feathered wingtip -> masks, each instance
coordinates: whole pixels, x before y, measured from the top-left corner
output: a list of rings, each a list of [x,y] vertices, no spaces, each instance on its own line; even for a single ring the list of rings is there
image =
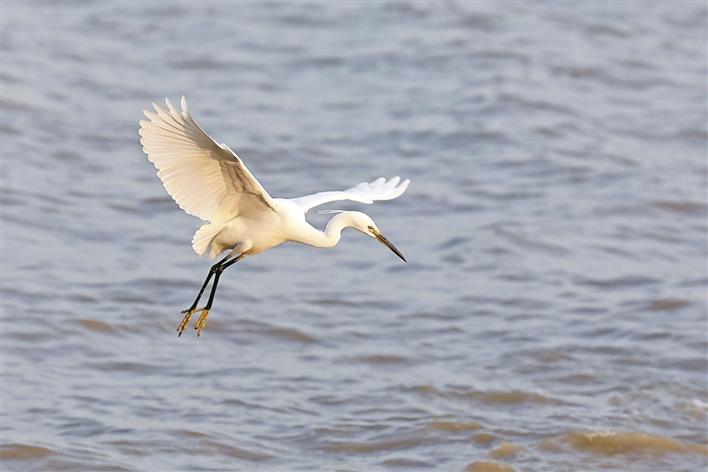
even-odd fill
[[[189,115],[189,110],[186,97],[182,94],[180,101],[180,106],[181,110],[177,110],[177,109],[174,105],[169,98],[165,98],[165,104],[170,114],[185,115]],[[159,115],[166,114],[163,108],[158,104],[153,102],[152,105],[155,111]],[[143,110],[143,114],[148,118],[152,120],[155,115],[152,111],[148,110]]]
[[[169,99],[170,98],[166,98],[165,101],[166,104],[170,113],[174,114],[178,114],[179,113],[172,103]]]

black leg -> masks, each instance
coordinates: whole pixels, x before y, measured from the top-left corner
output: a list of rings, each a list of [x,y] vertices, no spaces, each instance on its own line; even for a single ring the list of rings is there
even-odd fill
[[[180,337],[189,322],[206,287],[211,279],[217,272],[226,261],[229,257],[227,256],[212,266],[196,298],[191,306],[187,309],[181,312],[185,315],[179,325],[177,329],[178,333],[178,337]]]
[[[215,296],[216,290],[221,273],[226,269],[235,263],[239,261],[242,257],[240,254],[239,256],[224,264],[222,264],[216,269],[214,282],[210,294],[207,304],[204,309],[208,310],[211,309],[212,304]]]
[[[227,256],[212,266],[196,298],[191,306],[187,309],[182,311],[181,313],[186,313],[190,311],[194,311],[195,310],[202,295],[209,282],[214,275],[218,269],[228,258]]]
[[[218,284],[221,274],[224,270],[240,260],[243,256],[243,253],[228,262],[218,265],[214,273],[214,280],[206,306],[203,308],[199,318],[195,323],[194,327],[197,331],[197,336],[200,336],[202,330],[205,326],[209,313],[213,303]]]

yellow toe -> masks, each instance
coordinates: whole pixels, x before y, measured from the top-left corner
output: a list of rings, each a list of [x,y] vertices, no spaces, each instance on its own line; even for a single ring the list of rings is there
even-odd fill
[[[184,330],[188,324],[194,312],[193,310],[188,310],[182,320],[178,326],[177,330],[178,332],[178,337],[181,336]]]
[[[197,336],[200,336],[202,331],[206,325],[206,322],[209,314],[209,310],[205,309],[202,309],[199,317],[195,323],[194,327],[197,331]]]

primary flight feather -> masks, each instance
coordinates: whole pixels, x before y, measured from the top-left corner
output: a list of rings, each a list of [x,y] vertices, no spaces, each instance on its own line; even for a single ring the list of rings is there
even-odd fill
[[[339,211],[328,223],[324,231],[317,230],[306,221],[305,216],[310,209],[329,202],[347,200],[369,204],[379,200],[388,200],[396,198],[404,193],[410,182],[396,177],[389,180],[381,178],[340,191],[327,191],[290,199],[272,198],[249,171],[241,159],[228,146],[218,143],[200,127],[189,111],[186,99],[182,97],[179,110],[167,99],[165,109],[153,103],[155,112],[144,110],[147,120],[141,120],[139,131],[144,152],[155,166],[166,190],[180,207],[187,213],[198,217],[206,222],[194,235],[192,246],[197,254],[214,258],[228,249],[228,254],[212,266],[207,277],[192,306],[184,311],[185,315],[178,328],[180,336],[194,313],[200,310],[200,316],[194,326],[199,336],[204,327],[213,302],[220,275],[228,267],[237,261],[288,241],[304,243],[316,247],[331,247],[337,244],[344,228],[351,227],[381,242],[405,261],[399,250],[384,237],[372,219],[364,213],[351,211]],[[214,280],[207,304],[203,309],[197,310],[197,305],[212,276]]]

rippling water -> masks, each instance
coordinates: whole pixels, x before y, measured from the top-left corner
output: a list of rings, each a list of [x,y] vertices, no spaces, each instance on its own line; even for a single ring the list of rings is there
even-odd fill
[[[404,3],[190,4],[107,2],[53,4],[2,3],[2,470],[390,470],[546,471],[551,470],[696,471],[708,465],[707,434],[706,191],[706,6],[702,3]],[[338,247],[326,252],[289,244],[240,263],[226,273],[204,336],[176,338],[179,311],[190,303],[211,262],[196,257],[188,244],[198,221],[182,213],[165,193],[138,144],[137,122],[150,102],[186,94],[201,125],[237,151],[274,197],[345,187],[381,175],[410,177],[414,184],[401,200],[365,207],[411,262],[403,264],[375,242],[349,232]]]

